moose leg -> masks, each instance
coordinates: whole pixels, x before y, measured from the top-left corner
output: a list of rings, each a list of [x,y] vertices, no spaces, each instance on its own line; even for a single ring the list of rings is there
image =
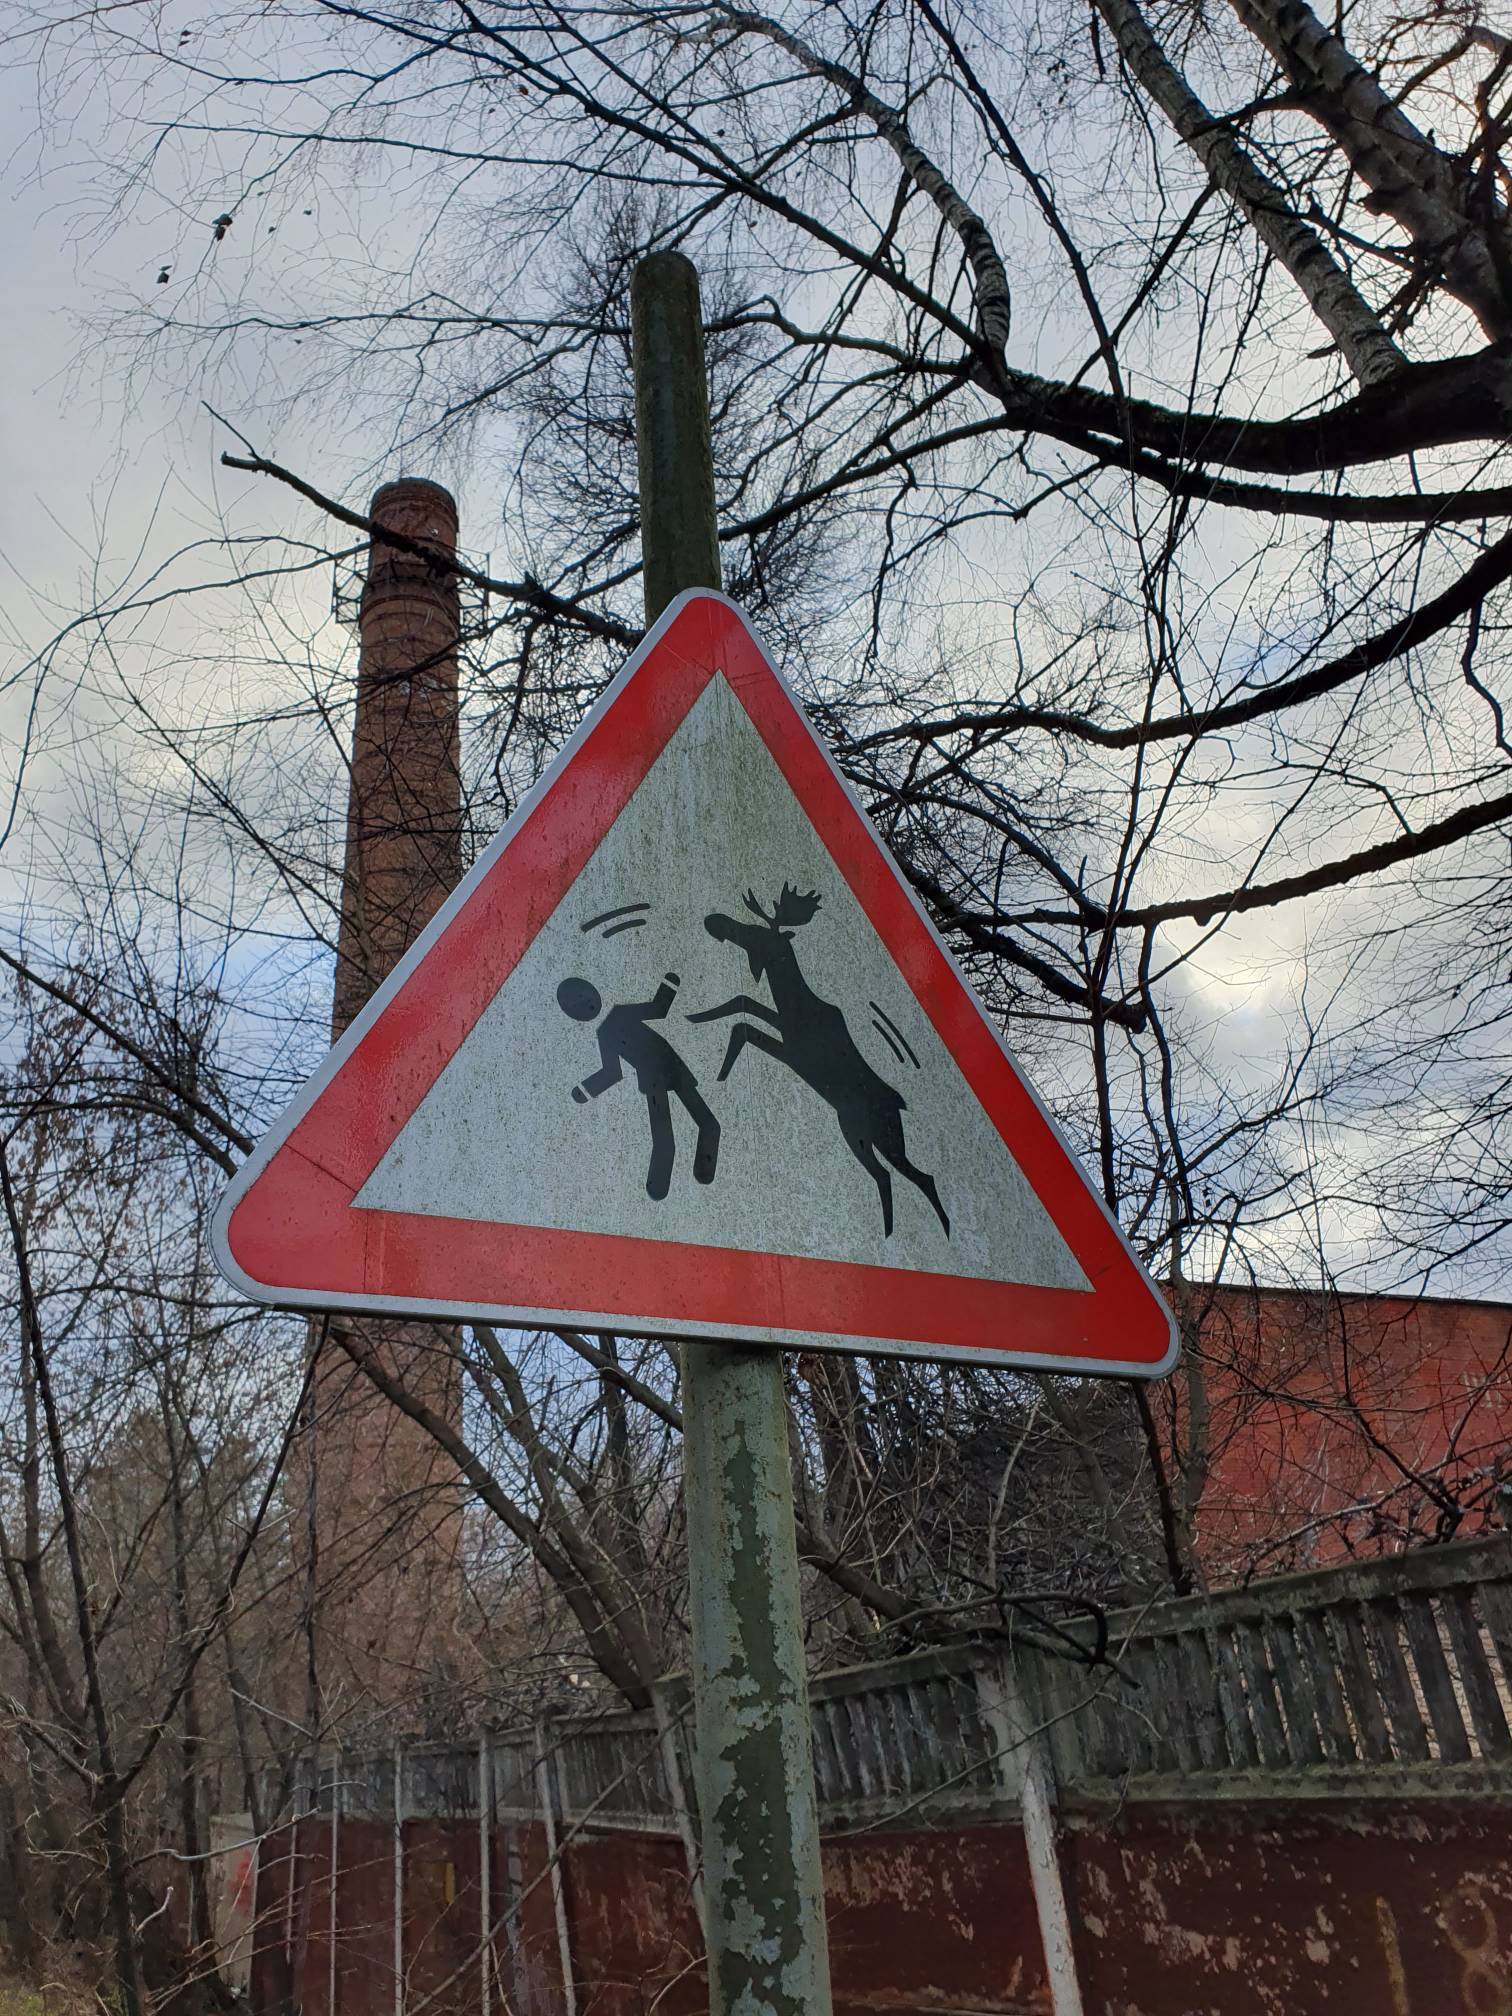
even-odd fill
[[[686,1019],[693,1023],[703,1023],[736,1014],[752,1015],[774,1026],[778,1026],[778,1017],[770,1008],[747,995],[738,995],[717,1007],[687,1014]]]
[[[903,1152],[899,1151],[888,1155],[888,1161],[925,1196],[933,1208],[947,1236],[950,1237],[950,1221],[941,1202],[933,1177],[913,1164]]]
[[[744,1046],[751,1044],[783,1062],[788,1062],[784,1047],[778,1039],[745,1023],[737,1023],[731,1033],[724,1061],[718,1075],[718,1082],[725,1082]]]
[[[695,1181],[705,1185],[713,1181],[716,1172],[721,1130],[718,1120],[697,1092],[685,1086],[679,1095],[686,1110],[693,1119],[698,1130],[693,1170]]]
[[[893,1230],[893,1194],[891,1178],[876,1153],[875,1147],[870,1139],[842,1128],[845,1141],[856,1159],[872,1178],[877,1187],[882,1210],[885,1237],[891,1237]]]

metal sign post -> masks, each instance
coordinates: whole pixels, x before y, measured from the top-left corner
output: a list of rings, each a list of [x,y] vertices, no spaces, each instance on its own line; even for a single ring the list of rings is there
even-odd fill
[[[827,2016],[830,1992],[787,1422],[780,1353],[774,1349],[690,1343],[683,1346],[684,1454],[698,1803],[701,1819],[711,2016]],[[698,281],[692,264],[666,251],[641,262],[633,281],[633,340],[646,617],[649,625],[678,594],[690,588],[719,588],[721,579]]]

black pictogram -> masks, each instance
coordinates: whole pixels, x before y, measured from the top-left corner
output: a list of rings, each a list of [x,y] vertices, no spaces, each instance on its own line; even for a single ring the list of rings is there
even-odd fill
[[[715,911],[704,918],[705,929],[717,941],[735,945],[745,952],[753,980],[768,984],[772,1007],[743,994],[687,1018],[695,1024],[733,1016],[757,1019],[735,1021],[717,1081],[724,1082],[744,1048],[752,1045],[786,1065],[833,1108],[847,1147],[877,1185],[886,1237],[893,1231],[893,1188],[887,1165],[907,1179],[930,1203],[948,1237],[951,1226],[932,1176],[912,1163],[907,1155],[902,1117],[907,1101],[870,1066],[856,1045],[841,1008],[818,997],[802,974],[792,942],[794,930],[812,921],[821,904],[818,893],[801,894],[787,883],[769,915],[749,890],[743,901],[759,922],[749,923]]]
[[[644,900],[621,905],[588,919],[579,928],[585,935],[603,926],[601,936],[606,940],[626,931],[644,928],[648,918],[643,913],[649,912],[651,905]]]
[[[669,1101],[675,1096],[698,1129],[692,1175],[700,1184],[712,1183],[717,1167],[720,1125],[697,1090],[698,1080],[664,1035],[648,1025],[665,1018],[674,1001],[680,981],[676,973],[668,973],[650,1002],[617,1004],[604,1014],[600,993],[589,981],[574,976],[562,981],[557,991],[558,1004],[567,1015],[580,1022],[594,1022],[603,1013],[597,1032],[603,1064],[571,1090],[573,1099],[583,1104],[621,1082],[626,1063],[634,1071],[640,1092],[646,1101],[652,1151],[646,1181],[647,1193],[658,1202],[669,1194],[676,1148]]]

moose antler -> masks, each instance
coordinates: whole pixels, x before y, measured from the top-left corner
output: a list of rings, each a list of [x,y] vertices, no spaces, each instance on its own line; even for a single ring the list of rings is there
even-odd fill
[[[764,909],[752,891],[748,889],[744,896],[744,904],[751,911],[765,924],[769,926],[773,925],[776,920],[775,915],[769,915]]]
[[[796,928],[810,922],[821,905],[821,895],[815,890],[802,895],[791,885],[785,882],[781,895],[775,907],[772,921],[780,928]]]

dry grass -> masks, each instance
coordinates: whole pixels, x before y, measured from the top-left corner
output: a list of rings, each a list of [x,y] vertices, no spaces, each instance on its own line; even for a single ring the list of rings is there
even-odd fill
[[[40,1992],[29,1986],[23,1986],[0,1973],[0,2016],[45,2016],[46,2006],[44,1998]]]
[[[100,2016],[100,2005],[88,1988],[77,1982],[65,1980],[49,1980],[41,1987],[18,1979],[0,1967],[0,2016]]]

